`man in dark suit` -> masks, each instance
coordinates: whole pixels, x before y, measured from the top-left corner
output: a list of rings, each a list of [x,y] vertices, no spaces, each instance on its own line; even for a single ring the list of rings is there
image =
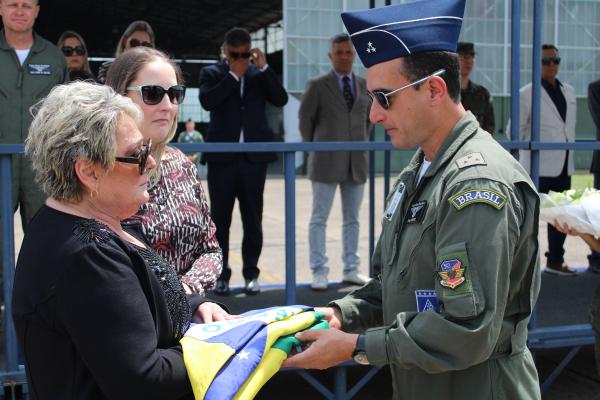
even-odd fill
[[[354,152],[310,152],[308,156],[308,176],[311,181],[313,194],[312,211],[309,226],[309,261],[313,275],[312,290],[326,290],[328,286],[328,259],[326,253],[326,225],[336,191],[339,185],[341,195],[343,219],[342,241],[343,253],[343,282],[361,285],[368,282],[368,278],[359,272],[360,260],[358,252],[359,228],[359,215],[368,169],[366,151],[356,151]],[[332,38],[328,54],[332,67],[332,71],[308,81],[299,110],[299,127],[304,141],[366,141],[371,125],[368,117],[370,100],[366,94],[366,83],[364,79],[354,74],[352,70],[355,53],[350,37],[346,34],[338,34]]]
[[[200,92],[199,96],[202,106],[210,112],[210,122],[207,132],[206,142],[273,142],[274,136],[267,123],[265,107],[267,101],[278,107],[285,106],[289,97],[273,71],[268,65],[261,49],[251,48],[251,37],[246,29],[234,28],[226,33],[223,48],[225,59],[218,63],[202,69],[199,76]],[[228,296],[231,270],[228,264],[229,233],[234,202],[238,198],[244,233],[242,243],[243,274],[246,282],[245,288],[246,294],[256,294],[260,291],[258,261],[262,247],[262,228],[263,194],[268,163],[276,159],[273,153],[205,153],[202,158],[208,165],[207,179],[211,206],[211,214],[217,229],[216,235],[223,252],[223,271],[216,284],[215,293]]]
[[[588,106],[592,117],[597,129],[596,134],[596,140],[600,142],[600,80],[590,83],[588,89]],[[594,176],[594,188],[600,189],[600,150],[595,150],[593,154],[592,164],[590,170],[590,171]],[[600,273],[600,253],[593,251],[588,255],[589,267],[592,272]]]

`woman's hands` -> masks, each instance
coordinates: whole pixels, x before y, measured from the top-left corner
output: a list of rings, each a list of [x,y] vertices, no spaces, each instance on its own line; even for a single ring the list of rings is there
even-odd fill
[[[208,323],[218,321],[228,320],[242,318],[238,315],[231,315],[226,311],[219,305],[215,303],[209,302],[204,302],[198,307],[196,311],[192,317],[192,322],[199,323]]]

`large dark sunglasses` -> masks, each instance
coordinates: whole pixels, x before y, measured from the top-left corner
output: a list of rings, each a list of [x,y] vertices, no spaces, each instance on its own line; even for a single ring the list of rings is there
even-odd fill
[[[86,49],[84,46],[80,45],[75,47],[67,46],[63,46],[61,49],[64,55],[67,56],[72,56],[74,53],[80,56],[85,55],[86,53]]]
[[[402,86],[394,90],[387,92],[379,90],[378,91],[368,92],[367,93],[372,99],[377,101],[383,109],[389,109],[390,107],[389,97],[403,90],[408,88],[422,83],[426,81],[432,77],[442,75],[445,71],[445,69],[440,69],[429,75],[425,77],[411,83]]]
[[[550,65],[552,63],[559,65],[561,61],[561,58],[559,57],[546,57],[542,58],[542,64],[546,66]]]
[[[242,58],[247,59],[251,57],[251,52],[237,52],[231,51],[230,50],[229,55],[232,59],[237,59]]]
[[[143,102],[148,105],[155,105],[160,103],[164,97],[165,94],[167,94],[172,104],[181,104],[185,98],[186,88],[184,85],[175,85],[165,90],[162,86],[156,85],[143,85],[141,86],[129,86],[125,89],[130,90],[140,91]]]
[[[132,38],[129,42],[129,47],[139,47],[137,46],[153,47],[152,43],[138,40],[139,39]]]
[[[146,170],[146,167],[152,144],[152,140],[150,138],[147,144],[143,145],[142,149],[138,150],[134,155],[130,156],[119,157],[115,157],[115,160],[119,162],[131,164],[138,164],[139,168],[140,175],[143,175]]]

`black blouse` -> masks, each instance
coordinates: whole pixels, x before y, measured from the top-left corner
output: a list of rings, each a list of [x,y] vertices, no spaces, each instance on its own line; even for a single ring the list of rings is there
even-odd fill
[[[141,248],[122,239],[108,227],[97,222],[68,214],[43,206],[31,222],[20,251],[14,283],[13,312],[17,334],[25,360],[30,391],[33,399],[170,399],[193,398],[178,341],[187,329],[192,313],[202,301],[198,296],[187,298],[173,269],[159,256],[151,250]],[[131,231],[128,224],[127,230],[139,238],[139,233]]]

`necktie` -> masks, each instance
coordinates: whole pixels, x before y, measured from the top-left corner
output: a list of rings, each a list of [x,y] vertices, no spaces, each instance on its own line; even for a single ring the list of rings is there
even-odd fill
[[[343,95],[347,105],[348,111],[351,111],[354,102],[354,98],[349,82],[350,81],[348,76],[344,76],[342,79],[343,83]]]

